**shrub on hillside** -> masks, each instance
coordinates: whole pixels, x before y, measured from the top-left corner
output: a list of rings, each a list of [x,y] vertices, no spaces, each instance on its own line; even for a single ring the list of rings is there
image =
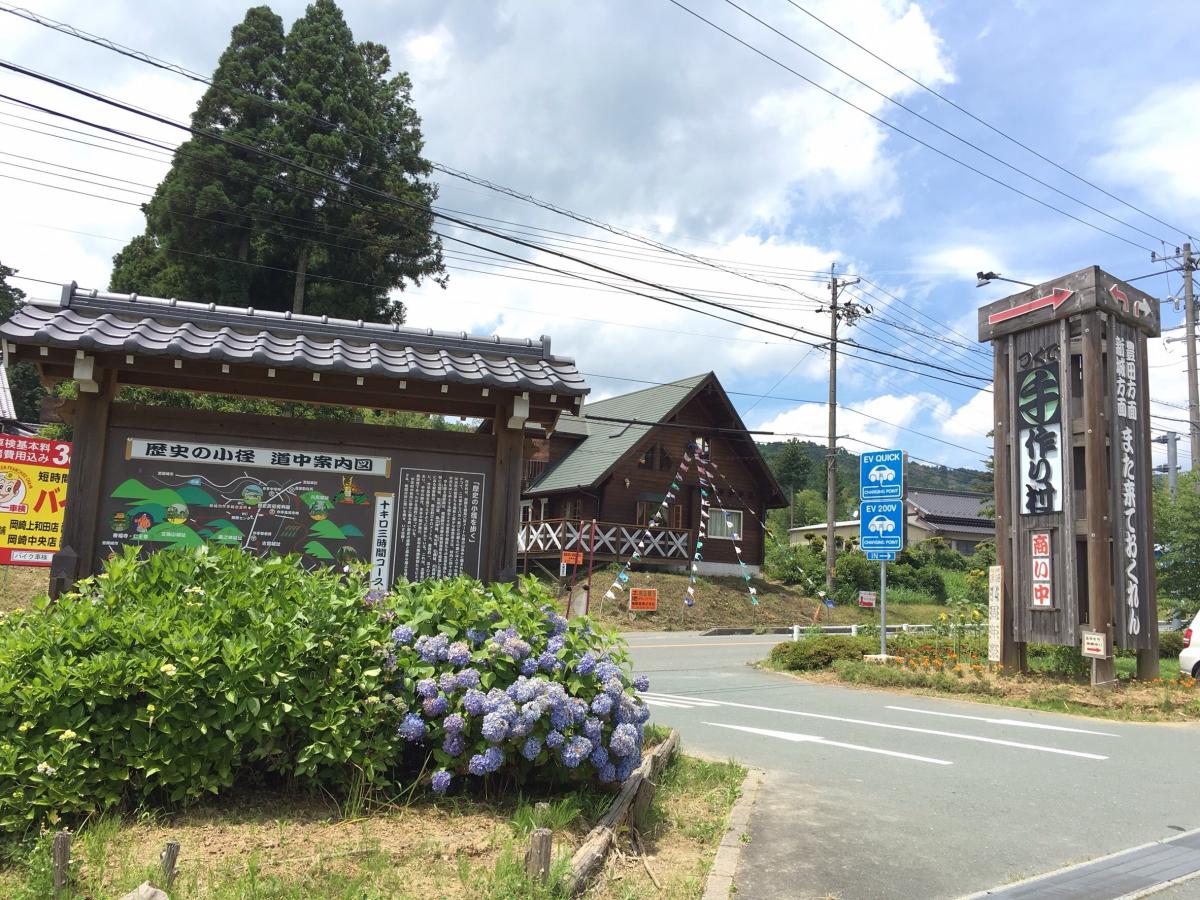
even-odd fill
[[[639,751],[647,708],[633,697],[619,640],[581,620],[569,625],[543,604],[549,597],[534,584],[484,586],[467,578],[401,585],[393,595],[370,591],[363,573],[302,569],[294,557],[257,558],[234,548],[202,548],[138,556],[132,551],[109,562],[103,574],[79,583],[77,591],[0,621],[0,837],[27,833],[36,826],[133,805],[178,805],[227,788],[237,780],[283,776],[298,785],[343,787],[355,776],[377,783],[425,774],[435,790],[446,790],[452,772],[485,775],[501,769],[518,776],[534,768],[608,780],[627,772]]]
[[[925,595],[930,603],[944,603],[947,598],[947,590],[944,577],[941,572],[934,568],[915,568],[910,564],[898,562],[889,567],[888,574],[889,583],[909,588]]]
[[[855,601],[860,591],[878,591],[880,583],[879,563],[867,560],[865,553],[856,551],[840,554],[835,563],[835,579],[837,598],[843,601]]]
[[[790,585],[799,585],[811,591],[823,582],[824,560],[820,552],[809,543],[786,544],[776,540],[768,540],[763,568],[764,574],[768,577]]]
[[[868,637],[855,637],[847,635],[822,635],[795,641],[784,642],[773,647],[770,656],[772,663],[778,667],[794,671],[807,671],[827,668],[837,659],[861,659],[864,654],[878,652],[878,642]]]

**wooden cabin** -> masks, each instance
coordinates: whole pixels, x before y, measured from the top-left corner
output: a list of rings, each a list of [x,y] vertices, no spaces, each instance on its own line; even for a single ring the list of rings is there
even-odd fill
[[[565,551],[581,550],[598,562],[627,559],[642,540],[642,563],[662,568],[683,570],[692,558],[701,517],[700,486],[694,464],[683,477],[659,527],[646,529],[664,499],[689,445],[701,445],[724,478],[714,475],[708,533],[699,570],[703,574],[739,574],[735,535],[745,563],[757,573],[764,557],[764,523],[767,509],[787,506],[785,495],[714,373],[708,373],[584,405],[581,415],[563,414],[550,434],[532,425],[526,429],[519,552],[527,567],[532,560],[555,561]]]

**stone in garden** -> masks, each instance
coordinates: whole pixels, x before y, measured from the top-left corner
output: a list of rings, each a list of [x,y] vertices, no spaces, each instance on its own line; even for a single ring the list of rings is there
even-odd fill
[[[138,886],[135,890],[128,893],[119,899],[121,900],[169,900],[169,895],[165,892],[155,887],[147,881]]]

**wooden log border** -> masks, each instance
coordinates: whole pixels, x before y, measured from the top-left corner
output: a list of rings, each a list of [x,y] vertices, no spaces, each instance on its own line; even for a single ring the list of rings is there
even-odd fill
[[[678,749],[679,733],[673,729],[667,739],[649,754],[623,784],[615,799],[571,859],[571,896],[577,896],[585,890],[590,880],[603,865],[614,842],[617,829],[629,819],[635,799],[638,799],[638,811],[644,814],[656,789],[659,775]]]

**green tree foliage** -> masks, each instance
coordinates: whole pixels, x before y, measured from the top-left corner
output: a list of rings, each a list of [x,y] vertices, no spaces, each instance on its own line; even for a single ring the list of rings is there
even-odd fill
[[[38,374],[36,366],[30,363],[19,363],[8,367],[7,371],[17,419],[27,423],[36,423],[40,421],[42,403],[46,395]],[[15,274],[15,270],[0,264],[0,321],[6,320],[16,312],[25,296],[24,292],[8,283],[7,279]]]
[[[1162,552],[1158,559],[1158,594],[1161,614],[1176,615],[1184,619],[1190,619],[1200,607],[1200,493],[1196,473],[1184,473],[1179,476],[1176,496],[1172,498],[1166,487],[1161,485],[1154,493],[1154,537]]]
[[[225,304],[379,321],[404,321],[404,306],[389,299],[389,291],[429,277],[444,284],[440,241],[431,233],[432,217],[427,210],[438,194],[422,151],[420,120],[412,106],[411,83],[403,72],[391,76],[388,50],[375,43],[357,44],[334,0],[315,0],[285,36],[282,20],[267,7],[253,7],[237,27],[192,118],[193,128],[227,138],[233,145],[198,136],[181,145],[172,168],[145,209],[148,227],[114,258],[112,290],[215,300]],[[288,166],[236,145],[264,148],[299,165]],[[416,210],[379,197],[382,193],[412,202]],[[343,184],[304,170],[304,166],[335,175]]]

